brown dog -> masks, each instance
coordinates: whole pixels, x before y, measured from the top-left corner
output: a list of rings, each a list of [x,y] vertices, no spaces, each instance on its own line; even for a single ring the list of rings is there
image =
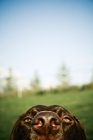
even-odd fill
[[[62,107],[57,105],[49,106],[37,105],[39,106],[35,106],[28,110],[27,112],[20,116],[20,117],[17,121],[12,131],[11,135],[10,140],[86,140],[86,137],[85,132],[83,127],[76,117],[70,114],[66,109]]]

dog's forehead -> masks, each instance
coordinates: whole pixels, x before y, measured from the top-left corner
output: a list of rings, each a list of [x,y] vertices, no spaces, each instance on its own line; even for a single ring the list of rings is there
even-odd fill
[[[53,111],[51,110],[56,109],[60,107],[61,106],[56,105],[49,106],[41,105],[36,105],[38,106],[34,106],[30,108],[27,112],[36,111],[34,110],[39,111]],[[61,108],[62,108],[63,107],[61,107]]]
[[[35,106],[29,109],[26,113],[28,113],[37,114],[38,112],[45,111],[52,111],[58,114],[58,113],[61,114],[62,112],[65,113],[69,113],[66,109],[58,105],[47,106],[43,105],[38,105],[36,106]]]
[[[41,105],[36,105],[38,106],[34,106],[30,108],[27,112],[29,112],[38,111],[36,112],[47,110],[47,106]]]

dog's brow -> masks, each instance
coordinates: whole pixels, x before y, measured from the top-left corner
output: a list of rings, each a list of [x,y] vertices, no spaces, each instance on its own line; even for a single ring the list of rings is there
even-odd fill
[[[37,112],[37,114],[48,112],[54,112],[52,111],[39,111],[41,112]]]

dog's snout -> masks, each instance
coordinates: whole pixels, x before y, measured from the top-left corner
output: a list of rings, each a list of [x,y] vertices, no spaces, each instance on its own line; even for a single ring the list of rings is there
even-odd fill
[[[43,111],[39,113],[34,117],[34,118],[32,122],[33,129],[38,133],[44,134],[45,133],[49,134],[48,133],[54,134],[60,130],[61,122],[60,118],[59,117],[56,113],[49,111]]]

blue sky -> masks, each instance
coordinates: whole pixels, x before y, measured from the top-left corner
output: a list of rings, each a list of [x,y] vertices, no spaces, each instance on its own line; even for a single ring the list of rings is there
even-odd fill
[[[29,79],[30,81],[33,77],[36,70],[41,80],[41,84],[46,87],[51,86],[58,85],[57,74],[61,66],[64,62],[70,71],[71,81],[72,84],[81,84],[89,82],[92,75],[93,65],[93,0],[79,1],[57,0],[45,0],[47,1],[39,0],[33,0],[11,1],[1,0],[0,3],[0,67],[1,75],[4,75],[8,68],[12,68],[15,75],[19,76],[20,81],[23,86],[27,86]]]

